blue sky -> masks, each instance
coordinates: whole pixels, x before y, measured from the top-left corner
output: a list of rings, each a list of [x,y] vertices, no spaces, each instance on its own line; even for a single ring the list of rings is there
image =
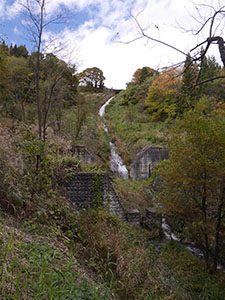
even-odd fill
[[[66,22],[48,28],[44,33],[44,37],[47,45],[50,40],[54,39],[54,46],[63,45],[62,50],[57,54],[65,60],[76,65],[79,72],[84,68],[96,66],[102,69],[106,78],[106,86],[117,88],[124,88],[127,82],[131,80],[132,75],[138,67],[149,66],[156,69],[164,67],[180,61],[184,61],[184,56],[177,52],[159,44],[144,39],[128,44],[119,42],[124,42],[129,41],[139,36],[139,32],[134,20],[130,15],[136,16],[143,28],[148,28],[146,32],[150,35],[169,43],[186,52],[197,43],[202,40],[205,36],[196,36],[179,28],[178,23],[183,27],[189,30],[197,28],[200,24],[190,15],[195,15],[196,11],[192,1],[186,0],[47,0],[46,6],[47,14],[50,19],[60,11],[66,8],[67,14]],[[0,31],[7,43],[26,44],[31,51],[34,47],[28,38],[29,26],[25,20],[20,2],[25,0],[0,0]],[[201,7],[202,13],[206,16],[212,12],[205,7]],[[218,51],[214,48],[211,52],[219,59]],[[215,6],[219,5],[219,0],[213,1]],[[53,48],[52,42],[48,50],[50,52]],[[205,0],[204,3],[211,3],[212,0]],[[202,3],[202,0],[196,0],[195,3]]]
[[[10,0],[4,1],[0,0],[0,2],[4,3],[4,11],[1,15],[1,22],[0,24],[1,32],[5,41],[9,44],[26,44],[27,48],[32,51],[33,46],[28,37],[29,28],[22,23],[26,19],[24,15],[22,10],[20,13],[20,1],[16,1]],[[95,5],[90,5],[86,8],[82,9],[77,8],[71,11],[67,6],[62,3],[62,4],[57,7],[57,9],[52,12],[53,16],[57,11],[65,11],[65,14],[68,14],[68,18],[64,19],[62,23],[57,24],[49,26],[48,29],[52,32],[56,33],[62,32],[66,28],[73,30],[79,28],[79,26],[83,24],[92,18],[91,13],[98,12],[98,7]],[[12,14],[10,12],[10,7],[14,7],[17,2],[18,4],[16,5],[18,9]],[[50,3],[52,1],[48,1],[47,4]]]

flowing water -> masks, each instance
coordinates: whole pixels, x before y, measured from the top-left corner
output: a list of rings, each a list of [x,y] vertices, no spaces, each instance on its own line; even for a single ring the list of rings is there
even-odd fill
[[[110,144],[111,157],[110,158],[110,164],[112,172],[113,172],[124,179],[128,179],[128,171],[122,159],[119,154],[118,154],[116,145],[111,141]],[[103,119],[104,129],[106,133],[108,133],[108,129],[105,124],[104,116],[106,107],[113,99],[115,97],[111,97],[104,105],[103,104],[99,110],[99,116]]]
[[[203,258],[204,257],[204,253],[198,248],[194,246],[189,244],[190,245],[182,243],[181,239],[179,238],[173,233],[171,228],[169,224],[167,223],[165,218],[162,218],[162,229],[165,236],[167,240],[172,241],[176,241],[183,245],[188,250],[193,254],[198,257]],[[222,271],[225,272],[225,268],[223,265],[219,264],[218,263],[217,269]]]
[[[119,154],[118,154],[116,145],[112,142],[110,142],[110,147],[111,153],[110,162],[111,170],[120,177],[125,178],[123,179],[128,179],[128,171],[122,159]],[[202,251],[192,245],[189,245],[182,243],[181,239],[179,238],[173,233],[171,228],[169,224],[167,223],[165,218],[162,218],[162,229],[165,236],[167,240],[174,241],[176,241],[180,243],[186,247],[191,253],[199,257],[203,257],[204,255]],[[103,104],[99,110],[99,115],[102,119],[105,132],[108,133],[108,129],[106,126],[104,118],[106,106],[113,100],[114,96],[112,96],[104,105]],[[224,272],[225,270],[224,266],[220,265],[218,265],[218,269],[222,269]]]
[[[173,233],[169,224],[167,223],[165,218],[162,218],[162,229],[165,236],[167,240],[174,241],[176,241],[182,244],[183,244],[180,238],[179,238]],[[191,245],[184,245],[190,252],[197,256],[202,257],[203,257],[203,252],[199,249]]]

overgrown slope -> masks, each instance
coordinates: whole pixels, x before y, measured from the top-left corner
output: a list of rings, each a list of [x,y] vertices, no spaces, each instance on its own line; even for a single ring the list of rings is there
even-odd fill
[[[164,122],[150,122],[147,114],[144,109],[143,100],[136,103],[133,103],[126,100],[127,94],[129,91],[129,87],[128,90],[123,92],[116,96],[107,108],[106,118],[108,122],[107,124],[109,128],[111,136],[115,141],[119,151],[127,165],[131,163],[138,151],[139,151],[145,146],[149,144],[162,145],[166,145],[167,142],[166,129],[168,125]]]

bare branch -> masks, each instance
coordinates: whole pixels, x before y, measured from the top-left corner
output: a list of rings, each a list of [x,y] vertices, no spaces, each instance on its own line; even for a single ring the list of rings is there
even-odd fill
[[[163,45],[172,49],[186,56],[188,54],[183,51],[172,45],[165,42],[161,40],[148,35],[145,33],[145,29],[141,26],[136,16],[131,15],[135,22],[137,27],[140,34],[141,35],[129,41],[125,42],[119,42],[122,43],[128,44],[143,38],[147,38],[147,39]]]
[[[202,85],[206,83],[211,82],[215,80],[221,79],[225,79],[225,75],[223,75],[219,76],[213,77],[203,81],[199,82],[197,82],[194,86],[193,84],[192,88],[196,87],[200,85]]]

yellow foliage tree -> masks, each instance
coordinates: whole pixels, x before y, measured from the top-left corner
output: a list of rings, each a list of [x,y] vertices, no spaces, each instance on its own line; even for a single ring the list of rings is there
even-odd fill
[[[145,105],[152,121],[157,121],[164,120],[168,118],[172,118],[176,116],[177,106],[177,99],[179,94],[179,90],[181,85],[181,78],[178,71],[174,69],[169,69],[159,74],[153,81],[149,89],[148,95],[145,101]]]
[[[145,67],[141,68],[138,68],[134,73],[132,79],[132,83],[136,84],[140,84],[144,82],[147,78],[152,77],[158,74],[159,73],[155,70],[149,67]]]

